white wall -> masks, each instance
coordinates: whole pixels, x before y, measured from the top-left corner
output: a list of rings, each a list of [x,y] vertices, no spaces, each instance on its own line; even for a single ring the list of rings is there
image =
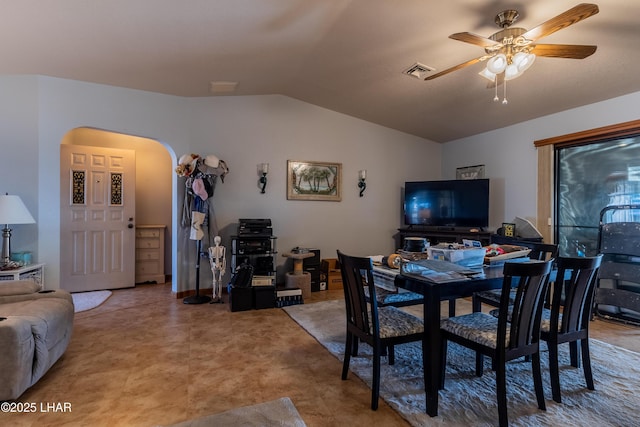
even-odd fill
[[[534,141],[634,120],[640,119],[640,91],[632,94],[547,116],[444,144],[442,151],[442,179],[455,179],[455,168],[464,166],[484,164],[486,177],[491,179],[491,188],[490,227],[494,230],[500,227],[503,221],[508,222],[519,216],[535,221],[537,204],[537,156]],[[501,104],[496,104],[494,108],[506,108]]]
[[[59,147],[66,133],[73,129],[81,127],[92,127],[154,139],[167,146],[175,163],[175,154],[167,144],[166,140],[179,141],[183,144],[188,140],[188,130],[186,124],[187,105],[185,99],[146,92],[87,83],[39,76],[37,80],[38,88],[38,142],[39,164],[38,206],[40,214],[38,225],[38,260],[47,264],[45,272],[47,288],[59,288],[59,267],[60,263],[59,250],[59,188],[60,182]],[[172,206],[172,210],[177,210],[177,206]],[[175,187],[175,176],[173,182]]]
[[[214,199],[219,225],[226,235],[234,233],[237,219],[243,217],[267,217],[272,219],[281,252],[299,245],[320,248],[324,257],[333,257],[337,248],[356,254],[388,253],[394,249],[393,235],[401,222],[400,191],[404,181],[454,178],[456,167],[485,164],[487,177],[493,179],[491,221],[493,229],[516,215],[534,219],[536,211],[536,158],[533,141],[539,139],[636,119],[640,116],[640,92],[441,145],[282,96],[184,98],[88,83],[38,76],[1,76],[0,115],[2,146],[8,155],[2,157],[0,173],[1,190],[21,195],[37,221],[37,226],[15,226],[14,250],[29,250],[35,246],[36,259],[46,264],[47,287],[59,287],[59,145],[68,131],[80,127],[93,127],[157,140],[167,148],[175,165],[176,157],[186,153],[214,154],[228,162],[231,171],[224,184],[219,184]],[[286,201],[286,168],[287,159],[336,161],[343,164],[343,202]],[[192,289],[191,266],[178,268],[178,261],[189,257],[179,252],[173,261],[174,290]],[[271,164],[267,194],[259,194],[256,166],[264,161]],[[359,169],[368,169],[368,187],[364,198],[358,198],[357,173]],[[173,194],[177,193],[177,177],[172,173]],[[171,208],[176,221],[178,201]],[[179,233],[174,233],[172,244],[176,247]]]
[[[395,250],[393,237],[401,223],[401,208],[400,191],[405,181],[411,179],[439,179],[441,145],[282,96],[262,96],[257,97],[227,97],[196,100],[190,118],[191,136],[197,152],[214,154],[227,161],[231,172],[223,185],[219,183],[213,199],[219,225],[229,224],[229,228],[222,233],[223,238],[235,233],[238,218],[266,217],[272,219],[274,232],[278,237],[278,247],[281,253],[296,246],[320,248],[323,258],[336,258],[336,249],[355,254],[387,254]],[[310,160],[343,163],[343,189],[341,202],[304,201],[286,201],[286,176],[287,160]],[[266,194],[259,194],[257,165],[264,162],[270,163]],[[363,198],[358,197],[357,174],[360,169],[367,169],[367,189]],[[280,258],[278,265],[286,261]]]
[[[238,217],[266,217],[272,219],[280,253],[298,245],[322,249],[322,257],[335,257],[336,248],[356,254],[384,254],[395,250],[393,236],[401,222],[400,190],[405,180],[436,179],[440,177],[441,145],[282,96],[183,98],[94,84],[46,77],[0,77],[0,86],[23,85],[13,98],[25,99],[25,107],[14,114],[14,119],[22,124],[14,131],[15,137],[26,141],[30,150],[20,150],[37,164],[37,187],[30,185],[24,196],[36,200],[38,239],[37,260],[46,262],[47,287],[59,288],[59,145],[68,131],[80,127],[91,127],[154,139],[166,146],[175,165],[176,158],[185,153],[214,154],[228,162],[231,171],[224,184],[218,183],[214,200],[218,224],[225,236],[234,233]],[[287,159],[336,161],[343,164],[343,202],[286,201],[286,163]],[[172,267],[175,291],[194,288],[191,263],[177,263],[190,257],[178,252]],[[260,195],[257,183],[257,163],[271,163],[267,193]],[[368,188],[363,198],[358,198],[357,173],[360,169],[368,169]],[[13,99],[0,98],[0,108],[12,109]],[[177,217],[178,198],[172,207],[174,222]],[[173,193],[177,193],[177,177],[173,174]],[[175,232],[172,243],[176,248],[179,232]],[[11,178],[2,170],[0,176],[2,181]],[[286,260],[282,258],[277,261],[282,265]],[[203,277],[211,274],[204,269]]]
[[[37,255],[38,206],[37,189],[39,172],[38,165],[37,122],[38,116],[37,99],[38,95],[34,77],[26,76],[0,77],[0,145],[1,149],[0,160],[0,194],[6,193],[19,196],[36,221],[36,224],[18,225],[9,225],[12,230],[11,247],[12,251],[30,251]]]

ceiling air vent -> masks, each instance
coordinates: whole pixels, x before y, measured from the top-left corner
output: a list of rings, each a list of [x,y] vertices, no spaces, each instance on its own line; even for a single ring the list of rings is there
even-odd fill
[[[419,63],[416,63],[411,66],[403,71],[403,73],[412,77],[420,79],[420,80],[424,80],[431,72],[435,71],[435,68]]]

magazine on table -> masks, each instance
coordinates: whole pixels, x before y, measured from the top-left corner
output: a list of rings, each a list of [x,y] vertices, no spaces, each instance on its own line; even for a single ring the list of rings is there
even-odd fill
[[[419,260],[402,263],[402,273],[419,277],[437,283],[443,283],[461,281],[465,281],[484,277],[484,272],[482,268],[470,268],[445,261],[435,260]]]

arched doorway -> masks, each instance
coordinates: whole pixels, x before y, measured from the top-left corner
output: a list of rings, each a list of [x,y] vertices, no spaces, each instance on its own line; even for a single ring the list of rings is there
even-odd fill
[[[133,223],[137,226],[152,224],[165,226],[165,235],[163,253],[164,274],[168,282],[170,276],[175,274],[172,270],[172,263],[174,247],[173,238],[175,219],[172,199],[175,191],[172,187],[173,180],[172,173],[175,155],[169,147],[156,140],[92,128],[77,128],[67,132],[60,145],[75,145],[100,148],[131,150],[135,152],[135,211]],[[61,195],[64,186],[69,186],[67,171],[61,171]],[[122,262],[135,264],[136,260],[132,256]],[[69,202],[61,199],[61,212]],[[61,216],[61,248],[62,246],[62,223],[63,219]],[[67,255],[61,252],[61,259]],[[120,288],[134,285],[125,284]]]

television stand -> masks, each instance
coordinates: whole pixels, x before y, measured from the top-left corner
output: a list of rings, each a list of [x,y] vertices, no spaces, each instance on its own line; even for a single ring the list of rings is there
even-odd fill
[[[487,231],[469,231],[473,229],[483,230],[480,227],[464,229],[457,229],[453,227],[445,227],[423,228],[412,226],[399,228],[396,236],[396,248],[401,250],[404,246],[404,239],[408,237],[419,237],[426,238],[432,246],[439,243],[462,243],[463,239],[475,240],[480,241],[483,246],[489,245],[491,241],[491,233]]]

